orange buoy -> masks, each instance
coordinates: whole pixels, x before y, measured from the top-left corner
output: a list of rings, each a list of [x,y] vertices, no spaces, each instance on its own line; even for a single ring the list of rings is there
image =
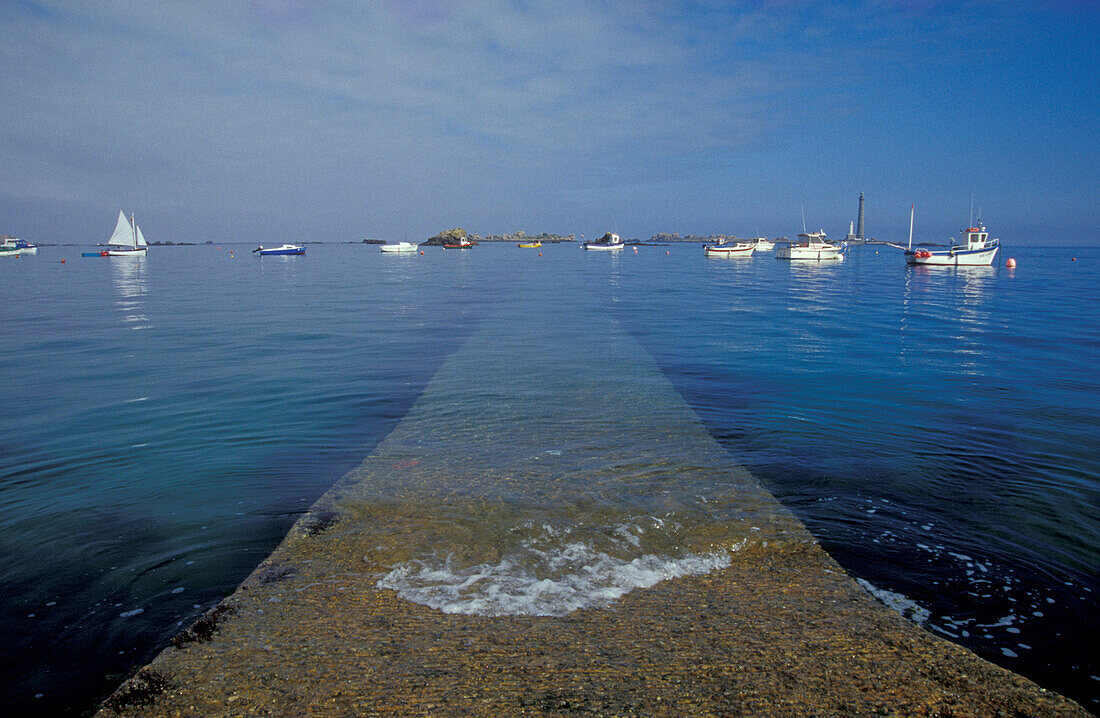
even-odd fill
[[[61,263],[65,263],[67,261],[64,259],[60,259]]]
[[[666,250],[666,255],[669,255],[669,252],[670,251]]]
[[[422,256],[424,255],[424,251],[422,249],[420,253],[421,255]]]
[[[539,255],[537,256],[542,257],[542,253],[541,252],[537,254]]]
[[[1072,257],[1074,258],[1071,258],[1072,263],[1073,262],[1077,261],[1076,258],[1077,257]]]
[[[1006,263],[1006,267],[1009,268],[1015,268],[1016,266],[1016,260],[1013,258],[1009,258]]]

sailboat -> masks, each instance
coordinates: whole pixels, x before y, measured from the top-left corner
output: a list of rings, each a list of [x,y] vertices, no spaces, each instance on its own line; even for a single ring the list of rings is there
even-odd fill
[[[121,209],[115,229],[108,242],[106,251],[107,256],[146,256],[147,244],[138,226],[134,220],[133,214],[128,221]]]

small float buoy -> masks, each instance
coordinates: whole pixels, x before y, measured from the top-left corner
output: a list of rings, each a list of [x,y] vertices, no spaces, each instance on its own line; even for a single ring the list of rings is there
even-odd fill
[[[1005,266],[1008,268],[1015,268],[1016,266],[1016,260],[1013,258],[1008,258],[1008,259]]]
[[[1072,257],[1071,260],[1073,262],[1077,261],[1076,258],[1077,257]]]
[[[670,251],[666,250],[666,255],[669,255],[669,252]]]
[[[542,253],[541,252],[537,254],[539,255],[537,256],[542,257]]]
[[[423,250],[421,250],[420,255],[423,256],[425,254]]]
[[[60,259],[61,263],[65,263],[67,261],[64,259]]]

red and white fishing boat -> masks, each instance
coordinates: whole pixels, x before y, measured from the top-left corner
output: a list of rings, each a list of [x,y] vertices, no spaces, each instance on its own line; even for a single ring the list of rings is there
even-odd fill
[[[906,264],[928,266],[991,266],[999,248],[999,239],[990,239],[989,234],[979,218],[977,225],[960,231],[963,236],[963,243],[952,245],[948,250],[936,250],[921,248],[914,250],[912,246],[913,208],[911,206],[909,245],[905,250]]]

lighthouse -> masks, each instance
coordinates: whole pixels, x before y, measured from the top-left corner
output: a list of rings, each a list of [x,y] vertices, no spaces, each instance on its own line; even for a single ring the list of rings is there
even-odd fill
[[[859,198],[858,217],[857,221],[856,236],[857,239],[861,240],[865,239],[864,232],[864,196],[861,191]]]

